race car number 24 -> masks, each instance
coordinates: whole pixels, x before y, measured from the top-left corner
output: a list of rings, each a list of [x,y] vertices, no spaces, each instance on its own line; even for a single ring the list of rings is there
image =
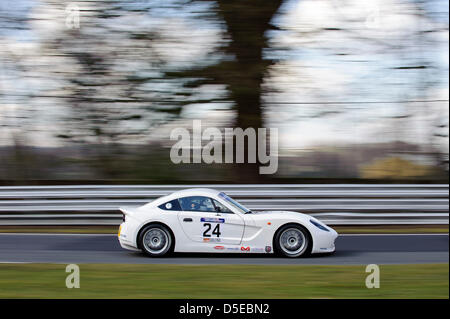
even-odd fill
[[[216,225],[212,231],[212,232],[210,235],[209,231],[210,232],[212,228],[212,225],[209,223],[205,223],[202,225],[206,228],[204,232],[203,233],[203,237],[211,237],[211,235],[211,234],[216,236],[216,237],[220,237],[221,234],[220,229],[220,224],[216,224]]]

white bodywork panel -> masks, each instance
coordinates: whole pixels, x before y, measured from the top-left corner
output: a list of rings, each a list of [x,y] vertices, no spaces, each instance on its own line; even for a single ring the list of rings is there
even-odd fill
[[[295,212],[285,211],[255,212],[246,214],[219,195],[221,192],[211,189],[200,188],[180,191],[157,199],[149,204],[136,208],[121,208],[126,220],[121,224],[118,237],[121,245],[124,249],[139,250],[137,240],[140,230],[150,223],[160,223],[166,225],[173,233],[175,241],[174,252],[184,252],[267,253],[273,253],[273,241],[276,231],[284,225],[291,223],[302,225],[309,231],[313,243],[311,253],[318,253],[333,252],[335,248],[334,242],[338,235],[334,230],[309,215]],[[229,209],[232,213],[196,211],[166,210],[157,207],[173,200],[191,196],[202,196],[211,198]],[[324,226],[330,231],[325,231],[312,224],[312,220]]]

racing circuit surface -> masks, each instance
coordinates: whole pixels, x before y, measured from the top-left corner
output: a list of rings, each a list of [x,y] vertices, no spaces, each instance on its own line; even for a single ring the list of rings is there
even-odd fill
[[[226,254],[222,253],[212,254],[174,254],[170,257],[158,258],[150,258],[141,253],[128,251],[121,248],[115,235],[61,234],[11,234],[1,233],[0,238],[0,263],[112,263],[135,264],[249,264],[276,265],[289,264],[294,265],[309,264],[316,265],[387,264],[395,264],[448,263],[449,257],[449,241],[448,234],[418,235],[409,234],[389,235],[340,235],[336,241],[336,253],[329,255],[321,255],[304,258],[281,258],[271,254]]]

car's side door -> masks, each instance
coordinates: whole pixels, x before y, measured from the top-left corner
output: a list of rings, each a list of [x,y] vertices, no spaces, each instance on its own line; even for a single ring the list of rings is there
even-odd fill
[[[244,231],[245,224],[243,218],[228,209],[221,209],[217,208],[220,203],[209,197],[203,196],[190,196],[188,197],[179,198],[180,205],[182,210],[178,214],[178,218],[182,228],[185,233],[192,241],[199,242],[216,244],[220,243],[225,244],[231,244],[240,245]]]

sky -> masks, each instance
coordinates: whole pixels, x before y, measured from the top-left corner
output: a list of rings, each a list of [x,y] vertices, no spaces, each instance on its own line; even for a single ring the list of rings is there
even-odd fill
[[[295,148],[301,143],[306,147],[321,144],[334,144],[384,142],[400,139],[410,142],[425,142],[429,135],[427,122],[434,121],[437,113],[448,116],[448,101],[430,103],[425,107],[434,112],[419,112],[425,105],[421,103],[392,103],[396,101],[448,100],[448,1],[431,1],[427,8],[426,16],[419,19],[413,15],[417,10],[413,2],[392,0],[377,0],[368,2],[355,0],[339,1],[304,0],[287,2],[274,22],[283,31],[274,31],[271,38],[273,48],[267,55],[284,56],[274,67],[273,76],[268,78],[268,86],[282,91],[268,98],[269,102],[295,101],[319,103],[312,105],[273,106],[273,126],[281,122],[284,136],[282,142],[284,147]],[[433,64],[432,74],[427,74],[428,81],[439,82],[423,89],[423,69],[397,69],[403,67],[420,65],[424,56]],[[419,25],[423,29],[440,28],[444,29],[423,40],[415,35]],[[389,118],[415,114],[409,121],[410,129]],[[350,102],[355,104],[319,105],[322,101]],[[324,111],[334,114],[323,117],[309,118]],[[338,28],[342,31],[323,31],[324,28]],[[388,103],[363,104],[375,101]],[[401,125],[401,130],[396,129]]]

